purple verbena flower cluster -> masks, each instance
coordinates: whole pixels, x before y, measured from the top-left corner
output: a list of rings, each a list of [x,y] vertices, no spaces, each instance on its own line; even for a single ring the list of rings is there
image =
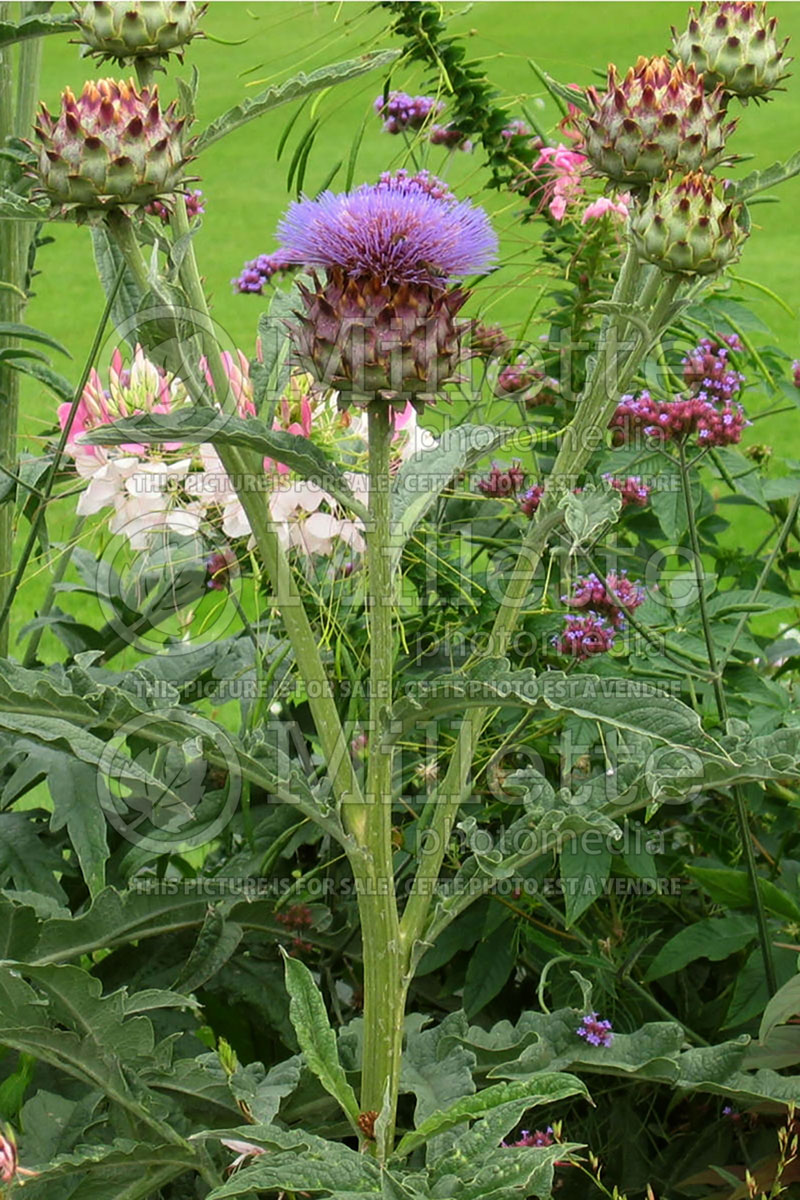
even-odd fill
[[[456,149],[469,153],[473,147],[472,142],[459,130],[450,124],[446,125],[435,124],[431,129],[429,137],[431,145],[441,145],[449,149]]]
[[[716,341],[706,337],[701,339],[696,347],[683,359],[684,380],[694,394],[706,400],[728,403],[738,394],[745,379],[742,373],[732,368],[729,359],[730,350],[737,351],[743,348],[737,335],[733,334]]]
[[[497,240],[485,212],[466,201],[451,203],[435,197],[424,190],[368,185],[349,193],[335,194],[327,191],[314,198],[292,203],[279,226],[280,256],[284,262],[342,270],[346,276],[357,279],[372,278],[383,284],[418,284],[441,288],[452,278],[488,269],[496,254]]]
[[[794,386],[800,388],[800,359],[793,361],[792,368]]]
[[[537,484],[528,489],[520,501],[520,508],[524,515],[531,517],[534,515],[538,508],[545,490],[543,486]]]
[[[505,498],[518,493],[524,485],[524,473],[519,462],[515,460],[510,468],[502,468],[493,463],[489,476],[477,482],[477,488],[485,494],[494,498]]]
[[[630,476],[623,478],[613,476],[607,474],[602,477],[609,485],[620,492],[623,509],[632,505],[643,507],[647,504],[652,489],[648,485],[644,484],[639,476]]]
[[[541,371],[522,362],[514,362],[503,368],[497,378],[496,392],[499,397],[512,395],[524,398],[526,408],[537,408],[543,404],[556,404],[561,397],[558,380],[552,378]]]
[[[576,608],[591,610],[594,614],[606,617],[615,629],[624,629],[624,613],[629,612],[641,605],[645,598],[644,589],[637,583],[633,583],[627,578],[626,571],[619,573],[610,571],[604,584],[594,572],[577,580],[573,594],[569,596],[563,596],[562,600]]]
[[[377,115],[383,118],[383,130],[391,134],[398,134],[408,130],[419,130],[432,114],[437,115],[445,107],[443,103],[431,97],[421,96],[413,96],[401,91],[391,91],[385,100],[383,94],[376,97],[373,108]]]
[[[530,137],[532,132],[526,122],[520,119],[512,119],[507,126],[501,131],[501,135],[506,141],[510,141],[513,137]]]
[[[537,1130],[533,1131],[521,1130],[519,1140],[510,1143],[502,1142],[501,1146],[505,1148],[542,1147],[553,1145],[556,1141],[552,1127],[548,1126],[546,1130]]]
[[[294,264],[286,262],[280,253],[261,254],[255,259],[246,262],[240,274],[232,283],[236,291],[243,294],[263,294],[264,287],[277,272],[291,270]]]
[[[637,431],[667,441],[684,441],[694,433],[700,446],[724,446],[739,443],[744,428],[750,423],[745,419],[743,407],[728,400],[719,409],[715,402],[698,394],[666,401],[654,400],[649,391],[645,390],[638,395],[624,395],[609,424],[609,428],[617,432],[622,441],[628,441]]]
[[[203,192],[199,189],[195,189],[184,193],[188,218],[190,222],[205,212]],[[171,217],[171,207],[167,204],[157,199],[145,206],[145,212],[159,218],[164,225],[168,225]]]
[[[611,1021],[599,1019],[597,1012],[591,1012],[583,1017],[581,1023],[575,1033],[584,1038],[590,1045],[607,1047],[611,1045],[614,1035],[612,1031]]]
[[[560,654],[574,658],[578,661],[583,661],[595,655],[608,652],[614,646],[615,628],[607,624],[605,619],[591,612],[584,614],[566,614],[565,619],[565,627],[561,633],[551,640]]]
[[[378,182],[374,187],[379,190],[385,190],[407,194],[420,193],[428,195],[437,200],[449,203],[457,203],[456,198],[448,185],[427,170],[421,170],[412,175],[403,167],[395,172],[383,172],[380,176]],[[365,189],[370,189],[374,185],[362,185]]]
[[[496,356],[503,356],[509,352],[513,344],[512,340],[500,325],[487,325],[478,321],[474,326],[470,338],[470,346],[474,355],[488,358]]]

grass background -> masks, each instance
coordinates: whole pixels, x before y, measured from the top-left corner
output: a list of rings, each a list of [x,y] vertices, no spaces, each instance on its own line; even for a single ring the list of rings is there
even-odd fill
[[[456,9],[451,28],[468,33],[470,56],[482,60],[512,116],[523,102],[534,107],[543,126],[554,124],[558,115],[528,62],[531,57],[561,81],[589,84],[610,60],[625,68],[639,56],[665,52],[671,25],[686,22],[686,4],[670,3],[479,3]],[[199,71],[198,128],[244,97],[302,71],[396,44],[386,31],[388,14],[368,4],[246,3],[213,0],[203,24],[210,36],[191,45],[184,74],[195,64]],[[256,324],[264,303],[259,297],[234,295],[230,282],[245,260],[275,248],[275,226],[287,202],[287,174],[294,147],[309,124],[311,105],[300,114],[279,162],[276,154],[283,130],[298,106],[288,104],[215,144],[195,165],[205,195],[207,211],[195,246],[225,341],[252,353]],[[69,346],[74,361],[54,364],[76,379],[105,302],[94,271],[88,230],[56,222],[48,230],[55,242],[42,249],[27,320]],[[789,355],[800,357],[798,329],[800,238],[800,179],[783,186],[780,203],[753,208],[755,229],[736,273],[782,296],[785,308],[752,289],[753,304]],[[353,139],[366,118],[354,182],[374,180],[380,171],[409,164],[403,139],[384,135],[370,105],[385,83],[382,74],[373,73],[339,87],[321,99],[314,114],[322,120],[306,174],[305,189],[313,195],[339,159],[347,161]],[[540,223],[519,224],[514,198],[483,192],[500,234],[504,267],[483,285],[472,306],[512,328],[524,320],[546,283],[536,267]],[[768,105],[741,107],[734,149],[764,167],[800,146],[800,80],[790,78],[787,90]],[[62,36],[45,39],[41,94],[53,111],[65,84],[78,90],[86,79],[116,71],[81,58],[77,47]],[[480,149],[469,155],[431,148],[427,166],[448,178],[461,195],[480,195],[486,180]],[[26,379],[21,447],[31,449],[54,428],[55,400],[39,386]],[[791,413],[759,424],[757,440],[779,441],[781,451],[800,449],[797,423]],[[46,571],[27,579],[17,607],[16,628],[40,599]],[[800,2],[774,4],[784,32],[800,45]],[[424,76],[417,66],[395,67],[392,85],[412,92],[425,89]],[[55,538],[67,528],[73,501],[64,501],[50,524]],[[160,82],[165,97],[174,96],[176,64]],[[344,166],[331,186],[343,186]]]

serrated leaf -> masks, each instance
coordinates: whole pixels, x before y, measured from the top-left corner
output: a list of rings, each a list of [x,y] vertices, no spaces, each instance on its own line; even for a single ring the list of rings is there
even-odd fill
[[[34,38],[60,33],[75,31],[75,19],[70,15],[29,15],[18,22],[8,21],[0,21],[0,47],[9,45]]]
[[[742,179],[730,182],[725,196],[737,200],[745,200],[760,192],[776,186],[800,173],[800,150],[784,162],[777,162],[767,168],[753,171]]]
[[[396,59],[401,51],[395,50],[369,52],[359,58],[320,68],[307,75],[301,73],[289,80],[249,97],[214,120],[198,137],[193,153],[198,154],[229,133],[281,105],[387,65]]]
[[[526,1108],[552,1103],[564,1098],[577,1095],[588,1096],[587,1088],[577,1077],[561,1073],[543,1073],[539,1077],[517,1082],[494,1085],[475,1094],[461,1099],[445,1111],[432,1114],[416,1129],[408,1133],[401,1139],[396,1152],[399,1157],[407,1154],[434,1136],[463,1123],[486,1116],[496,1109],[511,1103],[524,1103]]]
[[[356,1129],[359,1112],[358,1101],[339,1061],[335,1034],[330,1024],[322,996],[307,966],[284,952],[286,988],[290,996],[290,1018],[308,1067],[315,1074],[329,1094],[333,1095]]]

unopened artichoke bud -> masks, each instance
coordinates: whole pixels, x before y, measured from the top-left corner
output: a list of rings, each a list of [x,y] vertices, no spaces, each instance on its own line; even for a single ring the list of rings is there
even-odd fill
[[[587,90],[593,111],[576,119],[583,136],[583,149],[596,171],[620,185],[637,186],[663,179],[673,170],[690,171],[709,169],[722,160],[726,140],[735,127],[735,122],[726,122],[721,88],[707,95],[703,80],[693,66],[673,65],[666,57],[640,58],[622,79],[613,64],[609,67],[607,91],[600,93],[595,87]]]
[[[83,4],[73,1],[72,6],[75,12],[85,55],[97,55],[103,60],[114,60],[121,63],[143,58],[163,58],[172,53],[182,59],[185,47],[199,33],[197,26],[208,6],[188,0],[167,0],[161,3],[150,0],[98,0]]]
[[[742,246],[748,235],[739,221],[743,208],[741,203],[725,201],[722,182],[699,171],[682,177],[671,177],[665,184],[654,184],[647,202],[634,214],[631,227],[635,244],[641,258],[656,265],[665,272],[689,275],[714,275],[739,259]]]
[[[157,87],[137,89],[134,84],[106,79],[87,83],[77,99],[68,87],[63,93],[59,117],[53,117],[42,103],[35,130],[39,156],[37,175],[42,190],[53,204],[66,208],[106,210],[121,205],[145,205],[155,198],[175,192],[185,183],[191,143],[185,138],[186,117],[177,117],[175,101],[163,112],[160,107]]]
[[[723,91],[742,98],[763,97],[778,86],[789,75],[785,69],[792,60],[784,54],[789,38],[780,43],[776,36],[777,18],[766,16],[766,3],[746,2],[722,1],[702,4],[698,14],[692,8],[687,30],[679,34],[673,27],[673,47],[676,57],[686,66],[693,66],[702,73],[707,88],[721,87]]]

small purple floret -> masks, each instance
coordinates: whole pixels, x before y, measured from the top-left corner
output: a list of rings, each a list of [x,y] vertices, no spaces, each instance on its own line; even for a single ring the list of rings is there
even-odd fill
[[[612,1031],[611,1021],[599,1019],[597,1012],[592,1012],[582,1018],[581,1024],[575,1032],[586,1040],[590,1045],[607,1047],[611,1045],[614,1035]]]

